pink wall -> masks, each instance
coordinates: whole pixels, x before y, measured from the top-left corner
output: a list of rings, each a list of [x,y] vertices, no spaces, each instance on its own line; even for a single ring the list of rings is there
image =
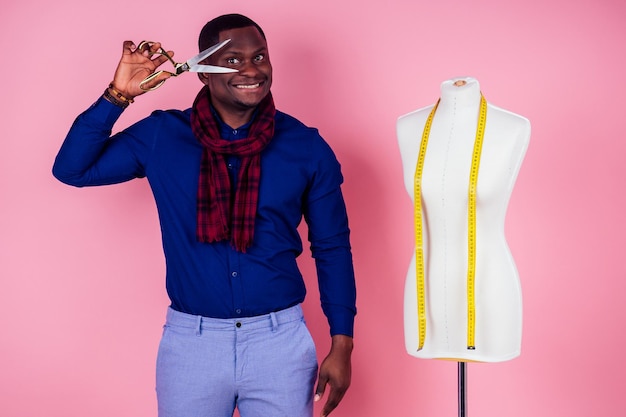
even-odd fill
[[[205,21],[221,13],[238,11],[258,20],[268,35],[275,72],[274,96],[278,107],[319,128],[341,159],[346,180],[344,189],[350,215],[359,294],[353,386],[334,416],[456,416],[456,365],[452,362],[418,360],[404,353],[402,326],[402,293],[406,269],[412,252],[412,208],[403,186],[394,126],[398,116],[436,101],[441,81],[457,75],[476,76],[488,101],[531,119],[533,130],[530,147],[507,216],[507,235],[522,278],[524,301],[524,343],[521,357],[501,364],[469,364],[469,414],[481,416],[622,416],[625,320],[622,298],[626,290],[624,222],[620,212],[624,202],[624,123],[626,3],[616,0],[529,0],[512,3],[497,0],[364,2],[355,0],[199,2],[108,1],[104,2],[28,0],[2,3],[0,45],[6,60],[2,66],[0,181],[0,415],[8,417],[156,416],[153,375],[156,350],[166,305],[159,233],[155,207],[145,180],[99,189],[74,189],[56,182],[49,173],[53,158],[73,118],[99,95],[110,80],[125,38],[160,40],[181,58],[193,55],[197,33]],[[153,109],[189,106],[200,84],[191,74],[168,82],[162,89],[139,98],[121,118],[120,129]],[[321,355],[327,350],[327,331],[312,284],[306,308]],[[315,280],[310,260],[301,261],[311,283]]]

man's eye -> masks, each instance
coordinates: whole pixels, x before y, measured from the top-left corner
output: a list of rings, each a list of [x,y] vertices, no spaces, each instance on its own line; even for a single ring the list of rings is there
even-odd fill
[[[258,54],[260,55],[255,56],[254,60],[257,62],[260,62],[264,60],[265,58],[266,57],[262,54]]]
[[[235,65],[240,63],[239,59],[235,58],[228,58],[227,61],[227,63],[231,65]]]

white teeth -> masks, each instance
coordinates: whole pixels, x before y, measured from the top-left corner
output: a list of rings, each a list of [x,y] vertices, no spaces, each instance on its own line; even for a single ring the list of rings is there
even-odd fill
[[[260,87],[260,83],[255,83],[257,84],[245,85],[237,85],[236,88],[247,89],[251,89]]]

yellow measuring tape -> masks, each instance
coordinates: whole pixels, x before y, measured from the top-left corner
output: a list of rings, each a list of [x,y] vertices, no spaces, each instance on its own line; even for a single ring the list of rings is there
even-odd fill
[[[487,114],[487,103],[481,93],[480,108],[471,165],[468,194],[468,257],[467,280],[467,303],[468,311],[467,348],[471,350],[475,349],[475,280],[476,258],[476,202],[478,174]],[[432,122],[440,100],[438,100],[428,116],[423,133],[414,177],[415,225],[416,253],[416,281],[418,324],[418,334],[419,338],[418,351],[423,348],[426,335],[425,281],[421,193],[423,168]]]

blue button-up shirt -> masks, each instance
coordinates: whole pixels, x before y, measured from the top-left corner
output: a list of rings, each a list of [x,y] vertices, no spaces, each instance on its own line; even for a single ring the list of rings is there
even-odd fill
[[[295,259],[302,251],[302,241],[297,229],[303,217],[308,225],[308,236],[317,271],[322,308],[329,321],[331,334],[353,335],[356,295],[346,211],[341,191],[342,177],[339,164],[330,148],[316,130],[281,112],[276,113],[275,136],[261,154],[261,176],[253,245],[245,253],[237,252],[228,241],[207,244],[196,241],[196,200],[202,147],[193,135],[190,125],[190,111],[158,111],[110,138],[111,130],[122,110],[104,99],[100,99],[74,121],[55,162],[53,173],[61,181],[78,187],[119,183],[135,178],[147,177],[157,203],[166,263],[166,285],[172,308],[186,313],[218,318],[228,318],[259,315],[286,308],[304,301],[306,289]],[[236,140],[247,136],[249,126],[233,129],[222,123],[220,128],[224,139]],[[238,169],[239,158],[230,157],[227,161],[234,176]]]

